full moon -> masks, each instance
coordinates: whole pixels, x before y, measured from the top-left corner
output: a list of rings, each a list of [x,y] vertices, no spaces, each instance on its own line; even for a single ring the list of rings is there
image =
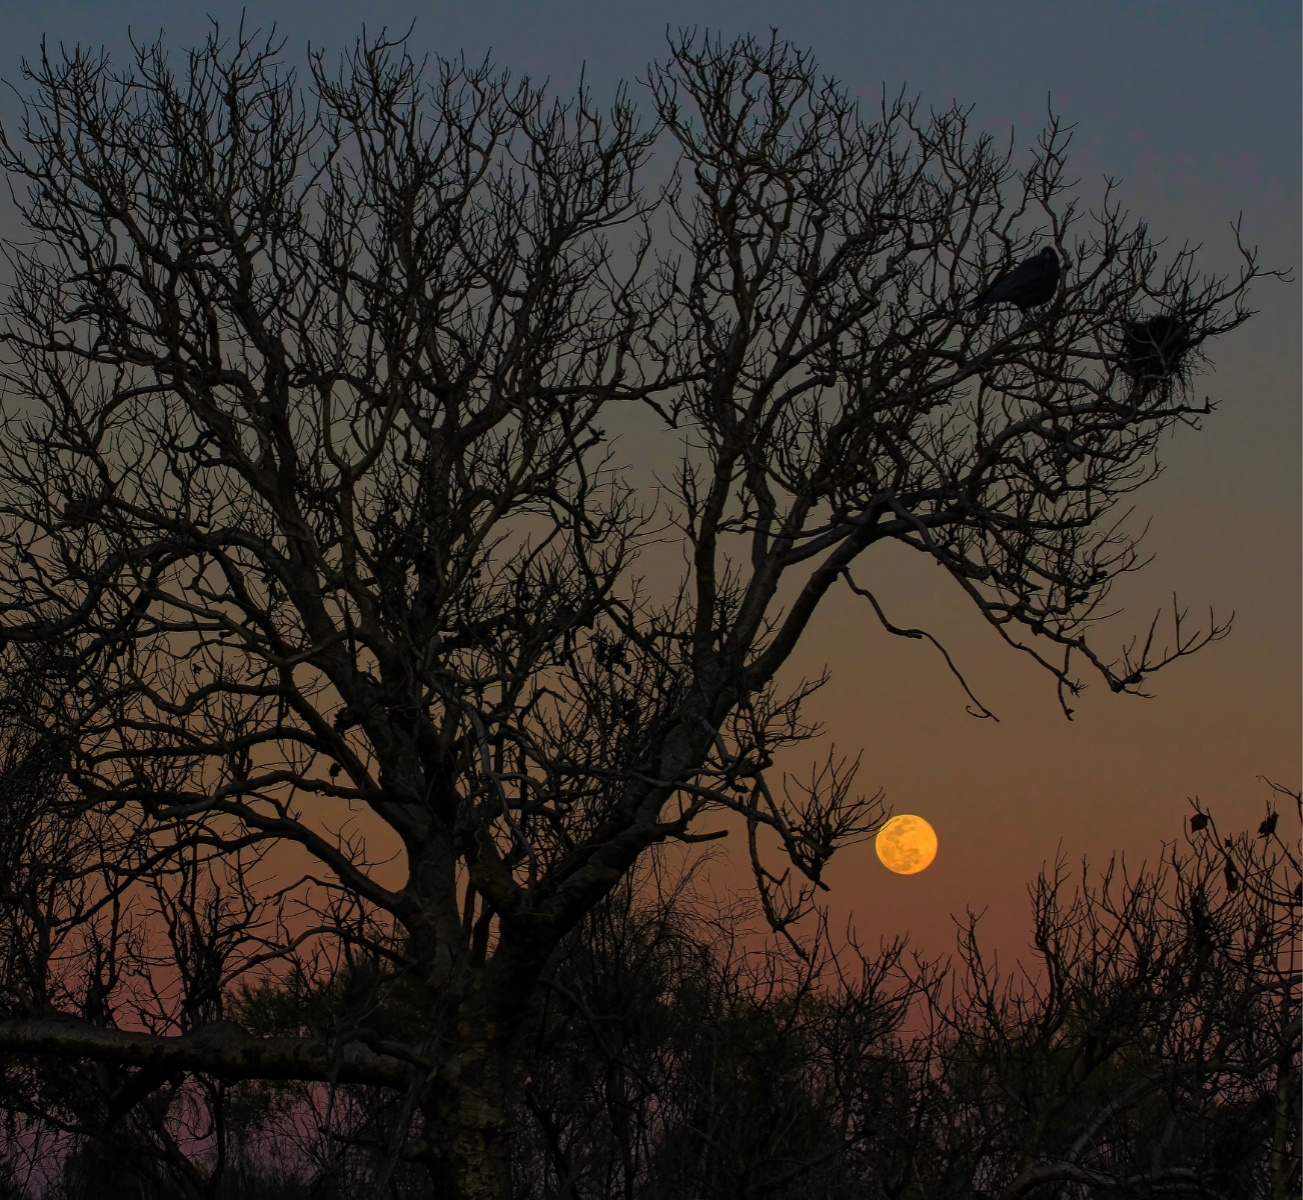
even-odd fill
[[[899,815],[891,818],[878,833],[875,844],[878,857],[887,868],[898,874],[912,874],[920,872],[929,866],[935,858],[938,845],[936,834],[928,821],[914,815]]]

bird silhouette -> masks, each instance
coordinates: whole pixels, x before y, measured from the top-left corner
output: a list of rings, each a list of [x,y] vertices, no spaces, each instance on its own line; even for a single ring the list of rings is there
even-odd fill
[[[1265,838],[1274,835],[1279,813],[1273,813],[1259,825],[1258,835]]]
[[[1206,827],[1210,821],[1207,814],[1197,813],[1190,818],[1190,827],[1192,831],[1197,831]]]
[[[998,277],[967,307],[966,312],[988,305],[1005,303],[1015,305],[1027,317],[1029,309],[1047,303],[1055,296],[1061,273],[1061,266],[1057,253],[1051,248],[1047,247],[1037,254],[1029,257],[1012,270]]]

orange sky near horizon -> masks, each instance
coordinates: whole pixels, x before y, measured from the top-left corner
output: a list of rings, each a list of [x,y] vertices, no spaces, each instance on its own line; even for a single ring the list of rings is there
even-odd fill
[[[915,876],[894,875],[877,860],[870,840],[839,852],[825,875],[833,935],[852,923],[866,948],[904,933],[928,956],[954,950],[954,917],[984,910],[983,935],[1005,963],[1026,951],[1030,931],[1027,884],[1059,854],[1102,867],[1115,851],[1136,867],[1182,836],[1191,796],[1199,795],[1227,834],[1258,825],[1271,794],[1259,774],[1296,789],[1300,782],[1300,321],[1299,285],[1263,280],[1250,297],[1259,315],[1210,349],[1217,369],[1194,383],[1218,405],[1199,432],[1182,428],[1163,448],[1164,475],[1135,495],[1134,529],[1153,519],[1145,544],[1156,561],[1119,582],[1112,596],[1123,611],[1093,636],[1100,648],[1120,647],[1165,609],[1157,640],[1170,642],[1173,592],[1195,626],[1237,612],[1232,635],[1150,678],[1153,700],[1114,695],[1090,675],[1071,722],[1059,711],[1052,677],[1004,644],[936,564],[894,543],[878,546],[852,570],[896,625],[925,628],[945,645],[973,691],[1000,720],[976,720],[936,648],[883,631],[867,602],[840,586],[831,592],[782,678],[789,686],[831,668],[829,685],[807,702],[806,715],[824,723],[823,740],[786,753],[769,777],[774,788],[784,768],[802,776],[835,745],[839,755],[863,755],[857,790],[931,822],[940,843],[935,863]],[[906,84],[929,104],[974,103],[973,123],[1026,146],[1042,124],[1046,94],[1078,131],[1070,165],[1085,203],[1099,203],[1102,175],[1123,176],[1122,202],[1175,244],[1203,244],[1202,262],[1219,273],[1236,268],[1231,223],[1242,210],[1246,242],[1260,247],[1266,267],[1299,267],[1297,6],[1039,5],[1003,0],[977,7],[953,1],[880,10],[839,0],[813,6],[777,0],[743,6],[718,0],[673,1],[646,12],[497,0],[471,5],[380,1],[366,10],[368,32],[403,29],[418,16],[412,51],[493,53],[503,65],[550,75],[562,90],[572,87],[585,60],[598,92],[663,52],[665,27],[701,23],[730,35],[777,25],[869,104]],[[152,39],[161,24],[175,53],[204,39],[209,10],[234,29],[241,4],[224,0],[191,13],[147,0],[110,0],[94,7],[56,0],[10,15],[0,75],[26,93],[18,59],[38,55],[40,39],[108,43],[121,64],[128,30]],[[332,58],[361,31],[362,13],[332,0],[310,5],[275,1],[250,16],[290,38],[285,55],[298,62],[309,38]],[[718,886],[748,887],[746,843],[735,836],[709,846],[728,856],[712,870]],[[21,238],[8,197],[0,202],[0,235]],[[0,117],[12,129],[16,104],[5,95]],[[616,449],[628,457],[644,449],[631,438]]]

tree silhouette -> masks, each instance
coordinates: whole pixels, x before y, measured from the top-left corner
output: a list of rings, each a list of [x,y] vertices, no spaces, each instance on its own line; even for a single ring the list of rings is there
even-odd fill
[[[1247,318],[1245,288],[1260,272],[1250,250],[1237,280],[1205,280],[1184,250],[1162,268],[1144,227],[1129,227],[1111,199],[1084,218],[1064,182],[1065,133],[1053,119],[1021,173],[955,108],[928,116],[900,100],[870,120],[791,45],[678,36],[644,81],[653,114],[644,123],[626,90],[605,110],[583,88],[566,104],[484,65],[442,61],[428,78],[397,41],[360,41],[333,76],[313,57],[311,113],[276,51],[241,31],[230,52],[216,31],[174,74],[160,44],[140,47],[126,76],[84,50],[23,67],[34,90],[19,131],[2,132],[0,160],[21,186],[26,240],[7,244],[13,284],[3,306],[7,419],[0,445],[0,630],[8,648],[59,647],[66,688],[33,704],[61,732],[67,793],[46,807],[89,846],[57,953],[36,942],[29,976],[9,986],[0,1050],[93,1063],[98,1120],[124,1122],[180,1079],[367,1087],[394,1100],[393,1155],[426,1166],[441,1198],[511,1195],[508,1076],[568,936],[656,845],[721,837],[701,821],[724,811],[744,819],[761,909],[781,934],[809,908],[831,853],[871,831],[880,810],[852,791],[854,770],[832,759],[807,788],[776,796],[765,775],[778,752],[810,737],[800,703],[821,680],[784,693],[775,682],[826,595],[878,542],[899,541],[942,566],[997,631],[1056,678],[1065,713],[1083,662],[1115,691],[1139,694],[1147,675],[1226,632],[1177,627],[1172,646],[1101,654],[1086,636],[1113,579],[1141,561],[1112,508],[1153,475],[1160,436],[1210,410],[1185,388],[1136,388],[1118,336],[1152,304],[1181,324],[1184,361]],[[964,319],[961,306],[998,263],[1050,241],[1064,280],[1039,330]],[[260,1035],[232,1017],[233,986],[263,973],[325,996],[332,980],[366,980],[366,990],[286,1032]],[[681,440],[683,458],[657,515],[608,443],[607,424],[636,408]],[[688,560],[679,585],[650,591],[636,571],[639,552],[672,535]],[[654,145],[677,155],[678,175],[658,188],[642,183]],[[367,842],[381,828],[399,849],[392,867]],[[420,1027],[385,1018],[401,991]],[[6,911],[46,910],[30,888]]]
[[[847,1200],[921,1194],[941,1200],[1045,1195],[1072,1186],[1139,1200],[1166,1189],[1260,1198],[1292,1196],[1299,1184],[1298,856],[1295,847],[1244,833],[1229,845],[1247,886],[1230,893],[1219,885],[1226,846],[1216,835],[1193,837],[1186,853],[1167,847],[1160,868],[1123,879],[1112,862],[1096,882],[1085,868],[1074,894],[1062,859],[1031,886],[1034,956],[1003,977],[981,948],[975,920],[960,930],[960,965],[907,959],[899,942],[872,955],[823,953],[803,959],[782,941],[762,951],[746,947],[740,933],[760,911],[713,898],[698,886],[708,864],[699,858],[679,874],[644,862],[571,930],[544,985],[547,995],[513,1061],[507,1089],[518,1196],[655,1199],[750,1195]],[[51,1200],[93,1195],[111,1177],[124,1195],[426,1197],[438,1194],[388,1153],[403,1107],[380,1090],[342,1083],[328,1098],[310,1084],[248,1082],[201,1100],[227,1109],[221,1123],[248,1130],[261,1119],[271,1152],[258,1156],[252,1140],[206,1167],[165,1155],[140,1121],[87,1138],[67,1163]],[[391,989],[380,1001],[362,963],[315,994],[269,985],[245,991],[232,1007],[251,1033],[279,1036],[365,1009],[394,1036],[422,1022],[420,998]],[[1279,789],[1276,796],[1298,811],[1300,794]]]

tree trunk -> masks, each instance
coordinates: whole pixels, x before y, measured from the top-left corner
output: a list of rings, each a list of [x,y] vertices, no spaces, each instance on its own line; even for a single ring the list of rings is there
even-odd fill
[[[422,1105],[425,1128],[421,1158],[435,1183],[438,1200],[512,1200],[510,1133],[506,1112],[506,1082],[510,1039],[485,1018],[483,1001],[475,994],[460,1006],[457,1030],[462,1046],[440,1073]]]

